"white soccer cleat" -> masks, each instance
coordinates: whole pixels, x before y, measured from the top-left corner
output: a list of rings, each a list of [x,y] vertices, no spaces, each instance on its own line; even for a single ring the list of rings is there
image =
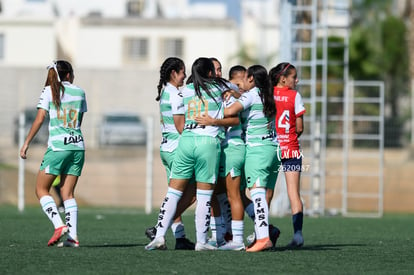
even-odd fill
[[[69,237],[68,236],[67,240],[66,240],[62,242],[58,243],[57,247],[79,247],[79,241],[77,239],[73,239]]]
[[[217,247],[217,242],[216,238],[211,237],[211,238],[208,239],[207,243],[213,246]]]
[[[167,249],[164,237],[160,237],[156,238],[147,245],[145,246],[145,250],[165,250]]]
[[[203,244],[198,242],[197,242],[195,247],[195,251],[202,251],[217,250],[217,247],[212,245],[208,243]]]
[[[253,233],[247,236],[246,239],[248,246],[252,244],[256,241],[256,236],[254,231]]]
[[[244,243],[239,243],[232,241],[230,241],[225,244],[219,247],[218,250],[238,251],[242,251],[245,250],[245,246]]]

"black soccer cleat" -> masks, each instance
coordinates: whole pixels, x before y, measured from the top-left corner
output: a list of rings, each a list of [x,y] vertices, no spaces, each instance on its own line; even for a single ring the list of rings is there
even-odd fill
[[[175,249],[178,250],[195,250],[195,244],[186,238],[177,238],[176,240]]]
[[[269,226],[269,237],[272,243],[274,249],[276,247],[276,243],[278,238],[279,238],[280,234],[280,230],[275,226],[271,224]]]
[[[157,229],[154,227],[149,227],[151,228],[147,228],[145,231],[145,235],[150,239],[150,241],[154,240],[157,232]]]

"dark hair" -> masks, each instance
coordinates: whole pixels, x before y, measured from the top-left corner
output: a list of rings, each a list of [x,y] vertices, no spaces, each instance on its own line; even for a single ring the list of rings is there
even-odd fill
[[[276,86],[279,82],[281,76],[288,76],[290,72],[292,69],[296,69],[293,65],[287,62],[282,62],[284,63],[280,63],[276,66],[272,68],[269,72],[269,76],[272,87]]]
[[[236,65],[232,67],[231,67],[229,71],[229,80],[233,79],[235,74],[239,72],[246,72],[247,70],[244,66],[240,65]]]
[[[162,88],[170,81],[170,77],[173,70],[174,71],[178,73],[181,69],[185,68],[184,62],[179,58],[175,57],[170,57],[165,60],[161,66],[160,71],[160,77],[158,87],[157,85],[158,94],[156,98],[156,102],[160,100]]]
[[[263,66],[259,65],[252,65],[247,69],[247,73],[248,77],[253,76],[254,81],[255,85],[260,91],[259,95],[260,95],[263,106],[263,112],[266,117],[270,117],[276,114],[276,109],[273,95],[273,91],[271,90],[270,83],[267,71]]]
[[[203,89],[209,96],[215,100],[210,91],[210,88],[208,84],[212,85],[220,89],[224,87],[228,89],[228,85],[226,84],[225,80],[219,77],[215,77],[215,72],[213,61],[209,58],[204,57],[200,57],[194,61],[191,71],[191,75],[186,83],[193,83],[196,95],[201,99],[202,97],[201,89]]]
[[[62,90],[62,96],[63,96],[65,89],[61,81],[69,80],[67,77],[69,73],[69,78],[73,78],[73,69],[70,63],[64,60],[58,60],[51,65],[47,67],[48,71],[47,80],[46,78],[45,86],[50,86],[52,91],[52,98],[53,102],[57,109],[59,109],[61,104],[61,99],[60,90]]]
[[[209,59],[214,62],[214,61],[218,63],[220,66],[220,71],[222,66],[222,65],[220,61],[216,58],[214,57],[210,57]],[[215,71],[214,69],[213,74],[217,77],[216,73],[216,69]],[[214,63],[213,64],[214,66]]]

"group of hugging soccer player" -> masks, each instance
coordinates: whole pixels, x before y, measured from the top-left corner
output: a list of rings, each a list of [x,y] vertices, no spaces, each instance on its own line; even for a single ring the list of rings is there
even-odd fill
[[[145,234],[151,240],[145,250],[166,250],[166,234],[170,227],[176,240],[175,249],[194,250],[230,250],[255,252],[273,249],[281,231],[269,222],[269,209],[279,172],[284,172],[292,212],[293,236],[287,247],[298,248],[305,244],[302,233],[303,217],[303,207],[300,197],[300,177],[302,162],[298,139],[303,131],[303,117],[305,110],[301,96],[295,89],[298,80],[296,68],[290,63],[280,63],[269,71],[261,65],[253,65],[247,68],[240,65],[231,67],[228,80],[222,78],[220,62],[214,58],[200,57],[195,60],[191,68],[191,74],[187,79],[184,61],[176,57],[169,57],[161,64],[157,99],[160,109],[160,123],[162,134],[160,156],[167,173],[168,189],[161,205],[155,226],[146,229]],[[30,144],[48,115],[49,117],[49,132],[48,145],[38,172],[35,191],[43,211],[54,226],[54,232],[47,246],[80,247],[77,231],[78,207],[74,192],[83,168],[85,147],[81,126],[87,107],[86,95],[83,89],[73,84],[74,76],[72,65],[64,60],[58,60],[47,66],[47,78],[37,106],[37,115],[20,150],[20,157],[26,160]],[[186,236],[181,214],[196,202],[195,215],[196,241],[192,242]],[[49,191],[58,175],[65,214],[65,221],[60,217],[57,206]],[[254,221],[254,233],[247,237],[247,247],[244,242],[244,212]],[[250,199],[246,194],[246,190],[250,193]]]
[[[261,65],[253,65],[247,68],[238,64],[230,68],[228,81],[222,77],[221,64],[216,58],[201,57],[195,60],[191,68],[191,75],[186,79],[186,69],[183,60],[176,57],[169,57],[161,64],[157,99],[159,103],[162,138],[160,149],[160,156],[167,173],[168,189],[160,208],[158,218],[154,226],[146,229],[145,233],[151,242],[145,246],[146,250],[166,250],[166,234],[170,227],[176,240],[175,249],[196,250],[228,250],[256,252],[274,249],[281,230],[269,223],[269,208],[273,195],[278,175],[281,170],[285,174],[288,194],[292,210],[293,237],[287,247],[296,248],[303,246],[304,241],[302,233],[303,217],[303,207],[300,197],[300,175],[302,168],[302,159],[298,139],[303,131],[303,117],[305,110],[301,96],[295,89],[298,80],[296,68],[288,62],[280,63],[269,71]],[[196,203],[195,212],[196,243],[186,237],[181,215],[192,203]],[[247,247],[244,241],[244,212],[254,221],[254,233],[246,237]],[[250,195],[250,199],[246,194],[246,188]]]

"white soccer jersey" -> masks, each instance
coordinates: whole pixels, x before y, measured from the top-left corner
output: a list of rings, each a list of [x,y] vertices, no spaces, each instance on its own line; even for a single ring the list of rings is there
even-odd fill
[[[162,135],[162,139],[160,149],[162,151],[172,152],[177,148],[180,135],[177,130],[175,126],[173,116],[176,115],[184,115],[185,112],[182,94],[176,87],[169,83],[168,82],[161,94],[160,103],[159,102],[160,110],[160,122]]]
[[[48,147],[55,151],[78,150],[84,150],[84,141],[80,126],[80,119],[83,113],[87,111],[87,106],[85,92],[80,88],[66,81],[61,82],[65,88],[63,95],[61,91],[61,105],[58,111],[53,102],[52,91],[50,86],[46,86],[43,90],[38,103],[37,108],[45,109],[49,114],[50,119],[49,126],[49,132]]]
[[[243,129],[241,123],[238,124],[240,125],[231,126],[227,128],[225,139],[222,143],[222,145],[225,145],[229,143],[236,145],[243,145],[245,144],[243,135]],[[234,97],[230,97],[225,103],[225,108],[229,107],[237,101]],[[239,119],[241,116],[241,114],[239,114]]]
[[[277,144],[276,137],[274,122],[274,117],[270,118],[266,117],[263,112],[263,105],[259,93],[259,88],[255,87],[250,90],[242,94],[238,101],[243,105],[243,109],[245,110],[242,114],[243,121],[245,121],[246,137],[246,144],[253,146],[258,146],[266,144]]]
[[[227,89],[217,87],[213,85],[209,85],[212,96],[211,98],[204,90],[201,90],[202,96],[201,100],[195,93],[194,85],[192,83],[187,85],[182,92],[184,100],[185,112],[185,125],[183,133],[187,132],[191,132],[195,134],[216,137],[224,138],[224,128],[216,126],[199,126],[195,120],[196,117],[202,114],[208,115],[216,119],[223,119],[223,109],[222,92]]]

